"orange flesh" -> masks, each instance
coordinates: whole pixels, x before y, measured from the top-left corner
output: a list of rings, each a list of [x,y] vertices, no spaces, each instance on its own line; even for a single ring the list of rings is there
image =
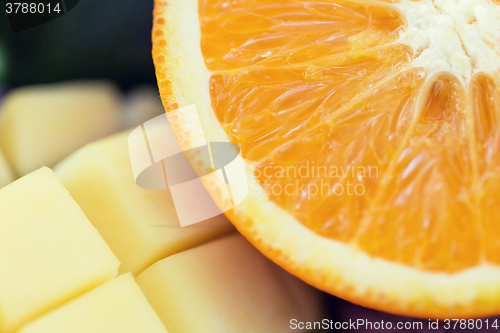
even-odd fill
[[[341,1],[254,1],[200,0],[201,44],[206,66],[212,73],[210,88],[213,109],[231,141],[241,146],[245,159],[256,164],[256,175],[271,199],[316,233],[346,243],[354,244],[372,255],[426,270],[453,272],[485,262],[500,264],[500,133],[498,123],[500,96],[498,81],[484,74],[476,75],[467,89],[451,74],[441,74],[426,83],[422,70],[411,66],[414,55],[410,47],[397,43],[398,33],[406,21],[394,8],[378,3],[357,4]]]

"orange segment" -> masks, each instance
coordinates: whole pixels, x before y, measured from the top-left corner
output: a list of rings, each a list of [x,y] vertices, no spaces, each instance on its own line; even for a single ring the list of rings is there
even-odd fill
[[[421,107],[408,134],[408,141],[402,143],[402,149],[393,159],[392,168],[385,173],[385,185],[379,187],[373,209],[364,215],[361,241],[367,252],[423,269],[451,272],[466,268],[478,263],[481,251],[477,234],[477,220],[475,216],[470,188],[471,180],[471,161],[467,158],[469,151],[466,129],[464,92],[454,78],[446,74],[437,78],[422,94],[430,94],[423,99]]]
[[[306,64],[272,68],[250,67],[239,73],[225,72],[212,75],[210,88],[212,101],[212,107],[223,127],[228,133],[232,141],[240,145],[243,150],[243,156],[253,160],[267,159],[267,154],[281,144],[289,144],[295,137],[328,120],[332,113],[341,112],[358,98],[368,93],[389,76],[408,64],[410,50],[405,46],[398,45],[353,53],[348,56],[334,56],[324,60],[326,64],[320,67]],[[391,57],[390,61],[381,61]]]
[[[260,251],[295,275],[321,289],[365,306],[405,315],[439,318],[484,316],[500,313],[500,135],[500,30],[495,24],[500,18],[500,6],[493,0],[464,0],[459,3],[403,0],[396,1],[214,0],[156,0],[153,51],[160,89],[167,110],[195,103],[207,141],[229,141],[239,145],[246,164],[250,193],[245,201],[226,214],[235,225]],[[196,137],[191,119],[174,111],[167,113],[181,145]],[[217,184],[205,184],[217,202]]]
[[[293,64],[300,64],[306,67],[315,62],[323,67],[330,58],[342,53],[350,53],[354,50],[362,50],[370,47],[383,45],[394,41],[398,35],[397,30],[403,25],[403,19],[396,10],[373,3],[365,4],[350,3],[345,1],[332,2],[280,1],[269,2],[264,0],[247,2],[240,1],[200,1],[199,10],[202,36],[201,45],[208,69],[215,71],[226,69],[234,69],[257,65],[264,66],[287,66]]]
[[[477,167],[479,173],[475,189],[477,193],[479,217],[482,223],[484,242],[485,259],[489,261],[500,262],[500,228],[498,228],[498,221],[500,221],[500,198],[498,194],[500,191],[500,128],[499,124],[500,110],[500,89],[498,82],[491,77],[483,74],[475,77],[471,83],[471,107],[473,111],[475,131],[476,155],[478,156]]]
[[[330,116],[328,121],[312,130],[285,146],[282,146],[277,154],[257,168],[260,182],[267,188],[271,198],[295,216],[310,229],[328,237],[346,242],[353,240],[364,212],[377,193],[381,176],[388,167],[391,160],[410,125],[416,97],[415,90],[423,83],[412,69],[395,76],[384,84],[384,98],[381,98],[377,89],[344,110]],[[283,175],[279,172],[282,167],[285,171]],[[392,136],[385,135],[389,130]],[[278,191],[283,188],[289,191]]]

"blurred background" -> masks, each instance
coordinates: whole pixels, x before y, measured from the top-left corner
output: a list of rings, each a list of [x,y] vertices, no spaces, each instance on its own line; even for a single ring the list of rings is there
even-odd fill
[[[104,79],[114,82],[125,93],[138,89],[146,89],[149,93],[154,92],[158,98],[154,69],[151,57],[151,43],[150,38],[152,23],[153,0],[80,0],[78,5],[63,16],[39,26],[23,31],[13,33],[10,27],[8,18],[4,10],[0,11],[0,96],[12,88],[71,80],[92,79]],[[372,321],[396,322],[421,322],[423,328],[405,329],[404,332],[429,332],[427,319],[423,321],[386,314],[356,306],[335,297],[324,294],[325,318],[337,321],[345,321],[361,319]],[[374,329],[361,331],[370,332],[381,331]],[[348,333],[351,329],[341,330]]]
[[[151,48],[150,38],[152,22],[153,1],[115,0],[81,0],[76,7],[59,18],[28,30],[12,33],[6,13],[2,10],[0,14],[0,76],[3,83],[10,87],[78,79],[107,78],[117,82],[125,91],[139,84],[155,84],[154,70],[150,52]]]

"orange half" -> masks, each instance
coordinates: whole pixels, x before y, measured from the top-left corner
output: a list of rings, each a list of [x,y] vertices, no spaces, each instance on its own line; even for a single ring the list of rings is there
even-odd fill
[[[247,186],[251,189],[247,199],[226,214],[233,223],[261,252],[293,274],[320,289],[364,306],[403,315],[431,318],[467,318],[500,314],[500,26],[500,4],[491,0],[434,1],[428,0],[373,1],[239,0],[155,0],[153,54],[160,91],[168,117],[183,149],[193,148],[199,138],[192,114],[177,112],[176,108],[196,104],[206,141],[228,141],[239,145],[246,165]],[[217,202],[221,185],[217,181],[204,184]],[[204,163],[191,156],[193,165]]]

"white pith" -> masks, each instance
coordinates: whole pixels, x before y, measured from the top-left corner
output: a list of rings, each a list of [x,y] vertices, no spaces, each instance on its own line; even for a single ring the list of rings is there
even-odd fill
[[[416,56],[412,64],[416,67],[423,67],[428,74],[443,71],[451,72],[459,77],[466,85],[474,74],[481,72],[492,74],[500,69],[500,5],[494,3],[490,0],[422,0],[418,1],[406,0],[401,0],[393,5],[403,12],[408,22],[407,28],[400,33],[400,42],[413,48]]]

